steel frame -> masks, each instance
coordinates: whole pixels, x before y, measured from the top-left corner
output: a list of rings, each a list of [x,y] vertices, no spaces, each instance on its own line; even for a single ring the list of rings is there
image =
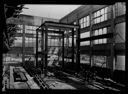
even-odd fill
[[[67,30],[71,30],[72,34],[72,65],[74,62],[74,28],[76,28],[76,32],[78,33],[76,37],[77,37],[76,46],[77,44],[77,51],[76,58],[77,56],[76,61],[78,65],[78,69],[80,65],[79,62],[80,64],[80,52],[79,47],[80,49],[80,43],[79,41],[80,37],[79,26],[77,25],[68,24],[56,22],[45,21],[36,31],[37,31],[36,34],[37,32],[36,42],[39,42],[38,41],[38,33],[40,30],[42,34],[42,43],[41,41],[42,45],[42,51],[41,55],[43,67],[40,69],[43,69],[44,74],[46,75],[48,60],[47,62],[48,52],[48,32],[55,33],[63,34],[62,35],[62,41],[63,39],[62,44],[62,64],[61,68],[64,69],[64,40],[65,34],[63,33]],[[36,65],[38,62],[38,43],[37,43],[36,48]],[[48,30],[48,28],[58,29],[60,31],[52,30]]]

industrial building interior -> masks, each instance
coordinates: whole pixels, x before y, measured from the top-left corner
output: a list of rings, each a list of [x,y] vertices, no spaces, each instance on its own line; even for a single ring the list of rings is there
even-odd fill
[[[123,91],[127,88],[124,88],[128,85],[126,77],[127,76],[126,72],[128,68],[126,64],[125,57],[125,51],[126,23],[126,2],[117,2],[111,5],[82,5],[75,9],[71,12],[67,14],[60,19],[56,19],[52,18],[21,14],[22,9],[28,9],[22,4],[3,4],[3,16],[4,21],[3,26],[3,34],[2,71],[2,91],[5,92],[11,90],[27,89],[28,90],[98,90]]]

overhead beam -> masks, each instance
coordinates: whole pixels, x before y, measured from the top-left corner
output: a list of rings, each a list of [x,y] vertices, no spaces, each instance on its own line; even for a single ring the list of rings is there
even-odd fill
[[[60,31],[50,30],[43,30],[43,31],[52,33],[56,33],[63,34],[64,31]]]
[[[47,22],[47,21],[43,24],[41,25],[44,26],[42,25],[47,26],[56,27],[60,28],[58,27],[63,28],[72,28],[70,29],[75,28],[79,28],[79,26],[78,25],[74,25],[62,23],[52,22]]]

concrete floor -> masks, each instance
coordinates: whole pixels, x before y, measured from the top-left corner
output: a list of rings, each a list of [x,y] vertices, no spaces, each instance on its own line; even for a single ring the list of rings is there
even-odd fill
[[[84,80],[69,74],[64,72],[60,73],[63,75],[61,76],[55,76],[54,73],[50,73],[49,71],[49,74],[54,74],[51,76],[40,76],[41,78],[49,88],[50,89],[63,89],[78,90],[82,89],[87,90],[87,89],[94,90],[102,90],[107,89],[115,91],[119,91],[119,90],[113,87],[108,86],[102,83],[101,83],[94,81],[89,83],[86,81],[84,81]],[[13,72],[13,68],[15,68],[14,66],[10,66],[9,69],[10,74],[9,77],[8,79],[6,76],[4,78],[5,80],[9,79],[8,80],[7,84],[8,82],[7,88],[10,89],[41,89],[41,87],[34,81],[33,77],[30,76],[23,67],[17,67],[20,68],[20,71],[24,72],[24,73],[28,80],[25,82],[16,82],[14,81]]]

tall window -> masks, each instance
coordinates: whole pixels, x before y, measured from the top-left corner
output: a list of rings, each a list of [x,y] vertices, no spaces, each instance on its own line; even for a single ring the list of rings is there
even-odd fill
[[[69,39],[69,46],[72,46],[72,36],[70,36]]]
[[[18,28],[17,33],[23,33],[23,29],[22,31],[23,28],[23,25],[17,25]]]
[[[107,34],[107,28],[105,27],[106,28],[101,28],[92,32],[94,33],[93,36],[95,36],[105,34]]]
[[[107,28],[105,28],[107,27],[103,28],[93,31],[94,32],[94,36],[96,36],[100,35],[107,34]],[[94,40],[94,44],[98,44],[107,43],[107,38],[102,38],[104,39],[98,39]]]
[[[108,13],[108,7],[104,8],[95,12],[94,13],[94,24],[102,22],[108,19],[107,15]]]
[[[76,22],[72,23],[75,25],[76,25]],[[74,28],[74,31],[76,31],[76,28]]]
[[[74,35],[74,44],[76,47],[76,35]]]
[[[80,38],[85,38],[90,37],[90,31],[86,32],[80,34]],[[80,46],[89,45],[90,43],[90,41],[84,41],[80,43]]]
[[[90,18],[91,17],[88,16],[84,17],[79,20],[80,28],[84,28],[88,26],[89,26],[90,22]]]

